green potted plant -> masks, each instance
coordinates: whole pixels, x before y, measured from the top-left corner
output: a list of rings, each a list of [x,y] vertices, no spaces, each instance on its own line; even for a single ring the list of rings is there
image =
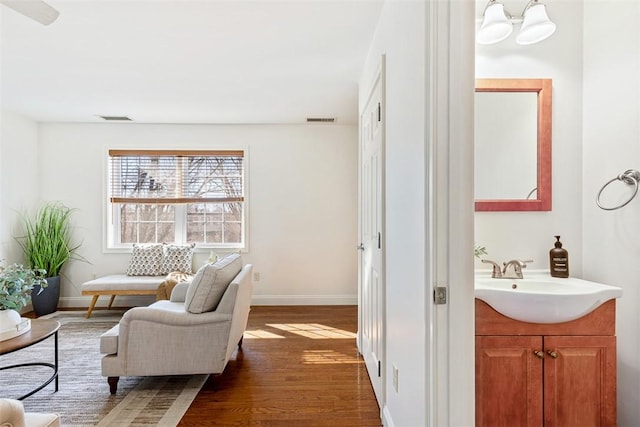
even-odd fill
[[[32,269],[43,270],[49,289],[44,293],[36,292],[32,297],[33,308],[37,316],[48,314],[56,311],[60,293],[60,270],[69,259],[82,259],[75,252],[81,245],[72,243],[72,233],[71,216],[74,210],[58,202],[48,202],[37,210],[33,218],[26,215],[23,218],[24,236],[16,238],[24,252],[28,264]]]
[[[19,264],[13,264],[6,268],[0,265],[0,340],[12,338],[20,333],[17,328],[21,321],[21,317],[19,311],[29,302],[34,288],[38,286],[40,292],[47,287],[47,283],[45,279],[43,270],[27,268]]]

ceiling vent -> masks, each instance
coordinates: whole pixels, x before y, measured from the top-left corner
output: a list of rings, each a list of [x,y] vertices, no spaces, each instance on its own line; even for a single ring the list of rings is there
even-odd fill
[[[336,120],[336,118],[320,117],[309,117],[305,120],[309,123],[334,123]]]
[[[101,116],[97,116],[107,121],[132,121],[132,119],[126,116],[105,116],[99,115]]]

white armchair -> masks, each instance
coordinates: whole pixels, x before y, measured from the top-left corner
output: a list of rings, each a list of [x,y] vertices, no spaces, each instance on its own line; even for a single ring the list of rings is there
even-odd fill
[[[100,352],[106,354],[102,360],[102,375],[108,377],[111,394],[116,393],[119,376],[142,376],[222,373],[236,347],[241,348],[243,334],[247,324],[252,294],[251,265],[242,266],[239,255],[234,254],[216,263],[201,268],[191,282],[181,283],[174,288],[170,300],[157,301],[148,307],[138,307],[131,309],[124,314],[119,324],[101,336]]]
[[[9,399],[2,398],[0,401],[0,427],[60,427],[60,418],[58,414],[50,413],[35,413],[25,412],[23,405],[19,400]]]

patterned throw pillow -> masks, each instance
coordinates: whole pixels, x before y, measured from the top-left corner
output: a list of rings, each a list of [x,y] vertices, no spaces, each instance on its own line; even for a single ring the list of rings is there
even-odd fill
[[[231,254],[213,264],[206,264],[200,268],[191,282],[188,287],[185,299],[185,310],[191,313],[202,313],[215,310],[221,300],[224,293],[231,282],[242,269],[242,260],[239,254]]]
[[[193,274],[192,265],[192,260],[194,252],[195,243],[187,245],[182,245],[164,244],[164,257],[162,267],[162,274],[168,274],[172,272],[179,272],[189,274]]]
[[[163,245],[159,244],[144,245],[142,244],[134,244],[132,254],[127,272],[126,274],[130,276],[155,276],[162,275],[161,269],[163,258]]]

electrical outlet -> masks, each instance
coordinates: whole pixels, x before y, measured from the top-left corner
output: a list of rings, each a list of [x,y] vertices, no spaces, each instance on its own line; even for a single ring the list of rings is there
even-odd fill
[[[397,394],[399,390],[398,385],[398,368],[397,368],[394,363],[392,366],[393,372],[393,384],[394,390],[395,390]]]
[[[256,282],[260,281],[261,277],[260,272],[254,272],[254,281]]]

